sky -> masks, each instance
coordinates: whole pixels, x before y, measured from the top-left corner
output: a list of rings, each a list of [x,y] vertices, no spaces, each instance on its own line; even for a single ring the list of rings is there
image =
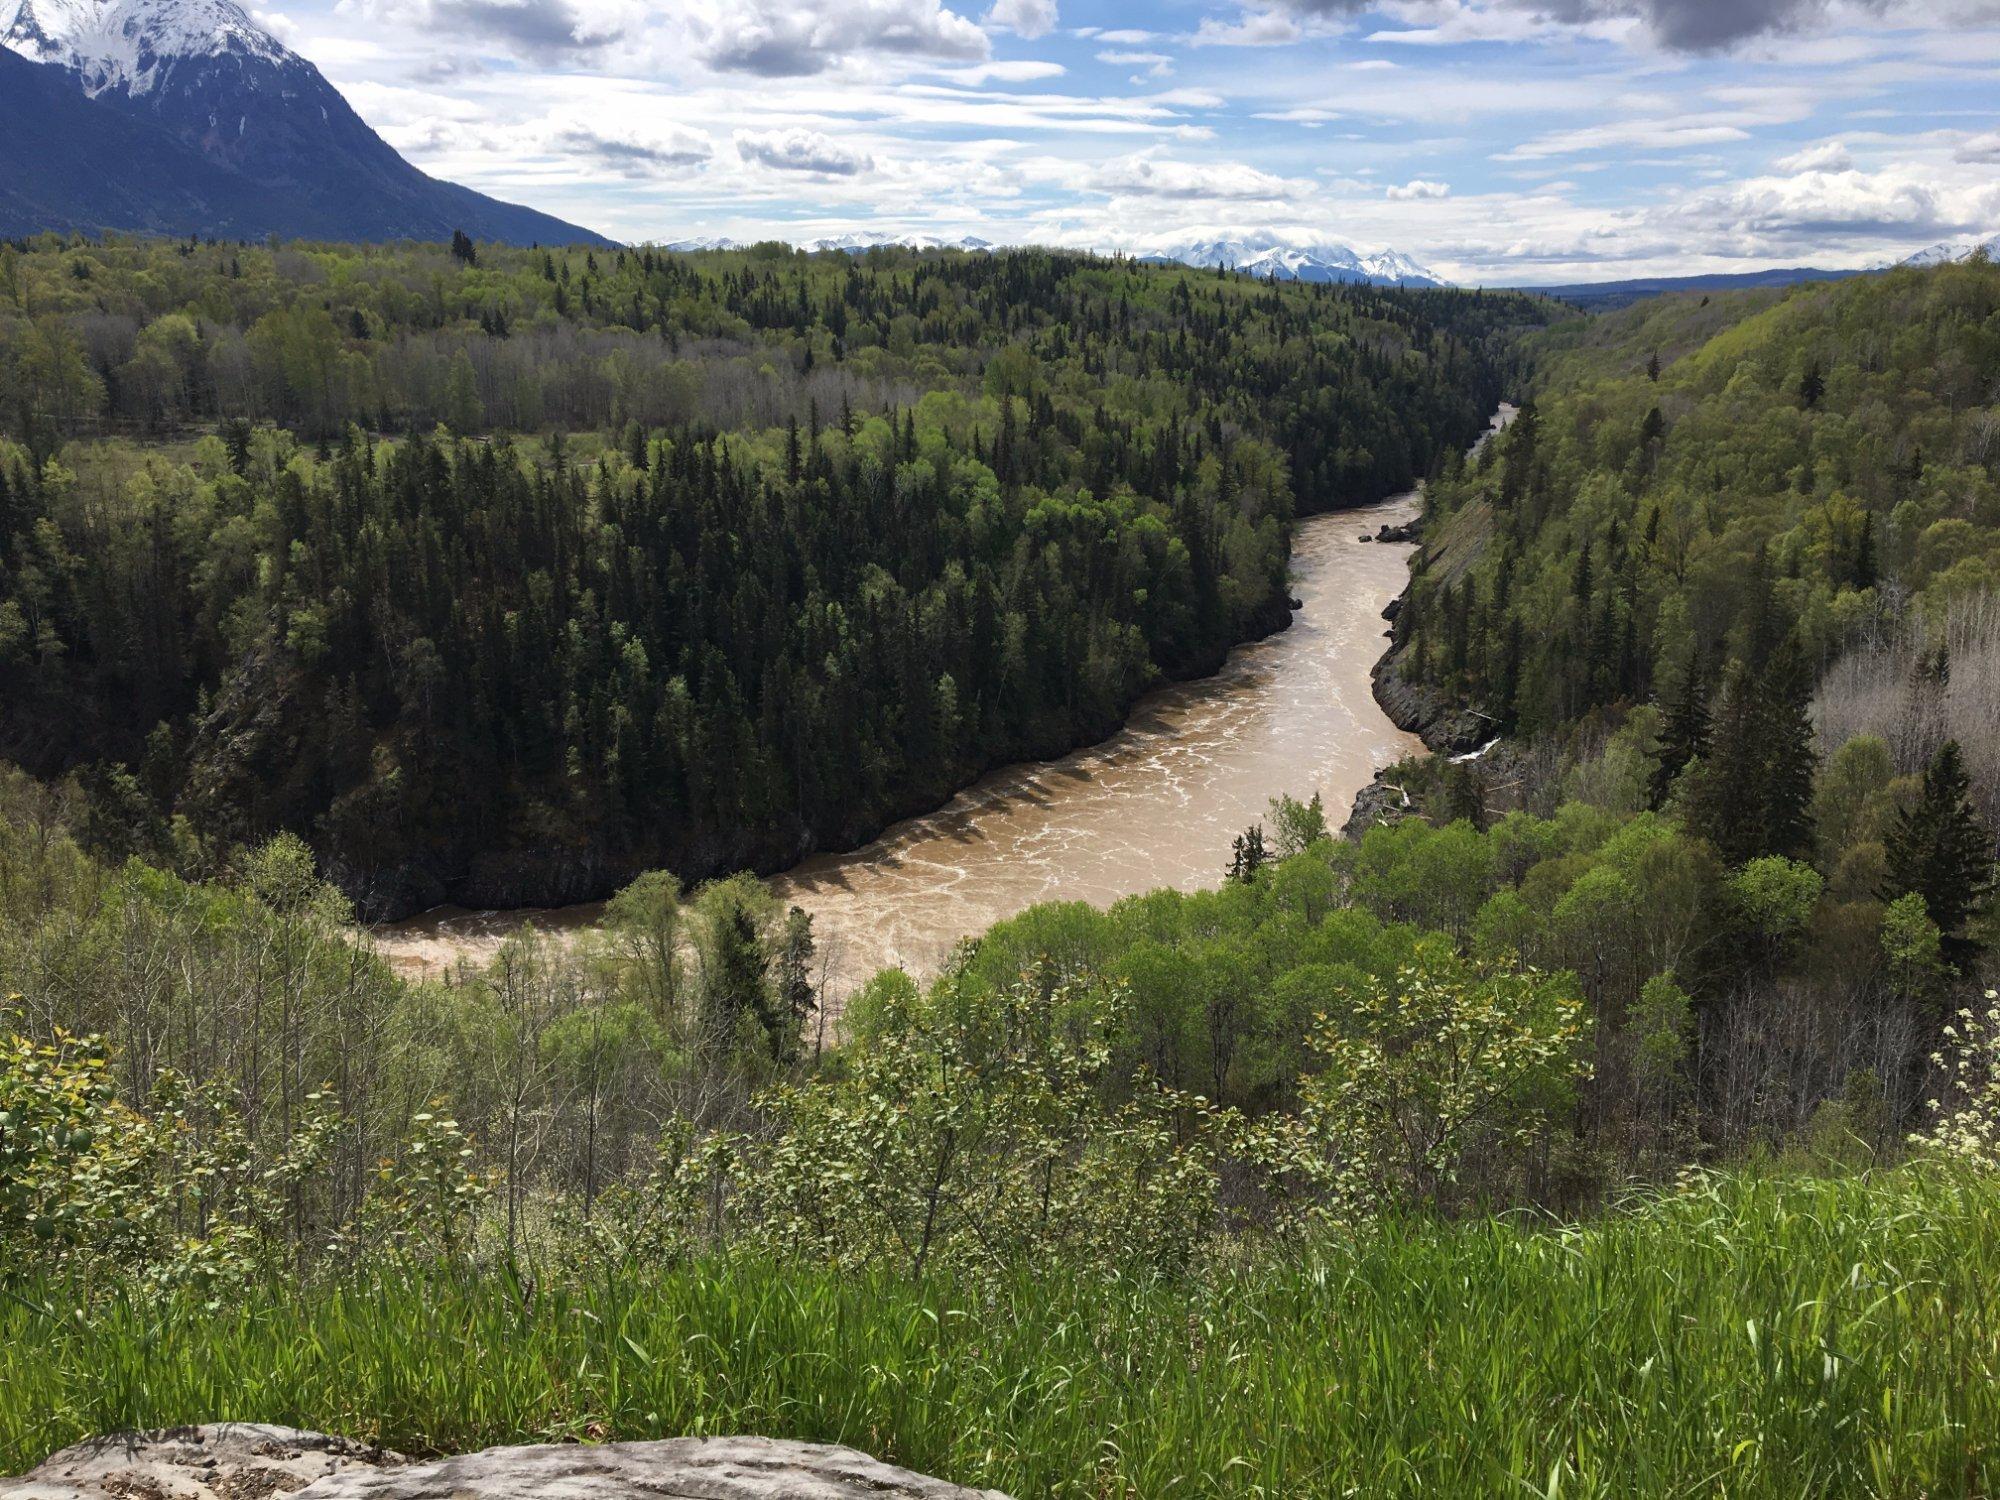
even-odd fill
[[[256,16],[322,70],[373,126],[424,170],[637,243],[703,236],[798,239],[856,230],[1145,251],[1198,236],[1232,235],[1402,251],[1460,284],[1525,285],[1792,266],[1869,267],[1939,242],[2000,232],[2000,0],[1097,0],[283,0]]]

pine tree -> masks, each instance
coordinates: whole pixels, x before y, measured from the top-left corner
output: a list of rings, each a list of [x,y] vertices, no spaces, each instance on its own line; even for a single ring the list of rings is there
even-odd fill
[[[1258,872],[1269,859],[1262,824],[1253,824],[1234,840],[1231,863],[1226,876],[1232,882],[1247,884],[1252,882]]]
[[[1763,802],[1763,854],[1801,858],[1810,851],[1813,839],[1812,796],[1818,765],[1810,707],[1813,679],[1802,649],[1794,635],[1779,648],[1761,681],[1757,708],[1764,755],[1760,790]]]
[[[1734,865],[1771,855],[1799,858],[1810,850],[1813,832],[1811,805],[1817,759],[1809,710],[1812,680],[1796,639],[1787,639],[1765,672],[1754,673],[1741,661],[1732,666],[1712,728],[1712,748],[1689,787],[1690,824]]]
[[[1758,788],[1763,775],[1757,681],[1741,662],[1732,665],[1722,688],[1719,711],[1714,715],[1710,753],[1703,758],[1689,786],[1688,815],[1691,828],[1711,842],[1730,864],[1740,864],[1764,852],[1763,810]]]
[[[1911,893],[1919,895],[1944,938],[1945,956],[1961,969],[1978,955],[1979,946],[1968,934],[1968,926],[1983,912],[1995,884],[1994,840],[1969,801],[1970,784],[1958,742],[1946,741],[1927,766],[1918,803],[1900,813],[1886,840],[1887,877],[1880,894],[1886,902]]]
[[[1711,723],[1702,653],[1698,649],[1691,652],[1670,702],[1665,705],[1657,767],[1651,782],[1652,805],[1657,808],[1666,804],[1675,780],[1691,762],[1708,754]]]

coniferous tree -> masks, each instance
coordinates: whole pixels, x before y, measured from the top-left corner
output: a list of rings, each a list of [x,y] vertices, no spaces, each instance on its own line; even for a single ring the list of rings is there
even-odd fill
[[[1701,650],[1691,652],[1669,702],[1665,705],[1657,767],[1651,782],[1652,805],[1656,808],[1665,805],[1675,781],[1690,763],[1708,754],[1711,724],[1706,679]]]
[[[1695,831],[1709,840],[1730,864],[1740,864],[1764,852],[1763,806],[1760,792],[1763,764],[1757,681],[1744,664],[1733,663],[1724,682],[1712,727],[1710,752],[1701,761],[1689,789],[1688,821]]]
[[[1881,894],[1886,902],[1911,893],[1919,895],[1943,937],[1946,958],[1961,968],[1978,954],[1978,944],[1969,936],[1969,926],[1984,910],[1995,883],[1993,836],[1980,819],[1969,798],[1970,784],[1959,745],[1954,739],[1943,744],[1925,769],[1921,794],[1915,805],[1900,812],[1886,839],[1887,875]]]
[[[1813,677],[1795,635],[1780,647],[1762,678],[1758,704],[1764,753],[1760,788],[1764,805],[1762,853],[1800,859],[1811,850],[1813,836],[1812,797],[1818,762],[1810,711]]]
[[[1233,841],[1231,862],[1226,877],[1233,882],[1246,884],[1251,882],[1269,859],[1262,824],[1253,824]]]

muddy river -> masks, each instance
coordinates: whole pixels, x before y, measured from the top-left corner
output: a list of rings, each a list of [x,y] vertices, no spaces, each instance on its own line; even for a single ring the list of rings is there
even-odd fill
[[[959,939],[1038,902],[1075,899],[1101,904],[1161,885],[1193,889],[1219,883],[1235,836],[1280,793],[1323,796],[1330,824],[1343,822],[1353,797],[1378,767],[1421,747],[1387,720],[1372,696],[1369,671],[1384,649],[1382,609],[1405,586],[1410,546],[1358,541],[1360,534],[1414,515],[1417,497],[1407,494],[1375,506],[1308,519],[1298,527],[1292,566],[1293,592],[1304,604],[1287,631],[1236,650],[1216,676],[1163,689],[1145,698],[1116,737],[1056,761],[1005,768],[982,779],[936,813],[897,824],[874,842],[847,854],[815,856],[769,882],[780,899],[808,910],[831,960],[835,994],[888,964],[931,972]],[[373,929],[374,942],[395,964],[413,971],[441,971],[461,960],[483,961],[523,922],[557,932],[589,928],[601,910],[594,904],[553,910],[474,912],[448,907]]]

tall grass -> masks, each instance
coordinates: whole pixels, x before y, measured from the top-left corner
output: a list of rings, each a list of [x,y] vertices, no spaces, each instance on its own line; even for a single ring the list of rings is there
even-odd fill
[[[854,1444],[923,1470],[1021,1495],[1943,1496],[1992,1494],[2000,1477],[2000,1195],[1992,1183],[1907,1170],[1866,1181],[1726,1179],[1571,1231],[1504,1222],[1395,1228],[1360,1248],[1237,1265],[1192,1282],[1105,1282],[1043,1270],[986,1290],[721,1259],[673,1272],[620,1267],[587,1284],[529,1290],[508,1277],[410,1276],[256,1295],[219,1307],[118,1305],[84,1321],[52,1321],[13,1303],[0,1317],[0,1472],[91,1431],[203,1419],[256,1418],[372,1436],[408,1450],[451,1450],[510,1440],[745,1431]]]

